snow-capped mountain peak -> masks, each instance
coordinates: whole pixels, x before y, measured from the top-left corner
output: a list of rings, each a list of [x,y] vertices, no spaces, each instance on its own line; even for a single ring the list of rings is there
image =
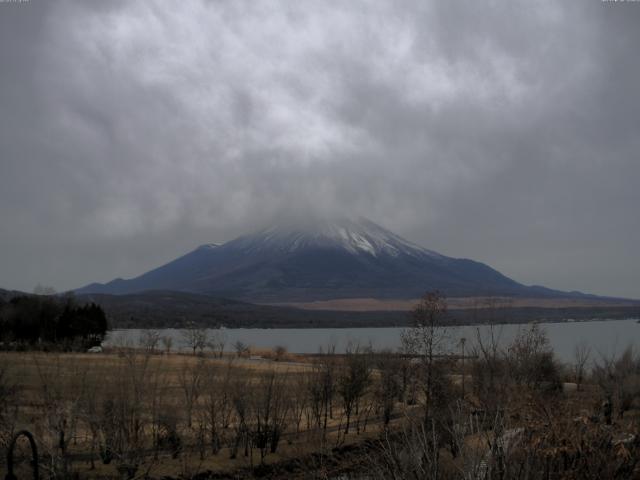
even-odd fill
[[[376,257],[382,255],[397,256],[401,254],[416,256],[427,256],[440,257],[437,253],[426,249],[407,241],[367,219],[362,217],[353,219],[343,217],[328,219],[309,219],[302,221],[280,223],[248,236],[241,237],[234,242],[239,249],[254,251],[264,249],[268,249],[291,252],[310,247],[339,248],[355,254],[365,253]]]

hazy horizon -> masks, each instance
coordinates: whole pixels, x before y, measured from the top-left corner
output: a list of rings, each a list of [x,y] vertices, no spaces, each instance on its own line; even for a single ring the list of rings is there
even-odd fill
[[[134,277],[207,243],[221,243],[263,227],[271,218],[316,215],[361,215],[421,246],[449,256],[475,259],[522,283],[617,297],[640,298],[640,216],[639,161],[640,66],[635,60],[640,39],[640,3],[630,2],[429,2],[237,2],[221,4],[197,0],[168,5],[159,1],[135,2],[0,2],[0,103],[0,288],[30,291],[39,283],[62,291],[95,282]]]

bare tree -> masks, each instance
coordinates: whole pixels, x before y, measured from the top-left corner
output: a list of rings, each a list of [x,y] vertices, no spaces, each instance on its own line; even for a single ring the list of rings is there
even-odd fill
[[[100,426],[99,405],[101,400],[104,396],[103,387],[104,389],[104,380],[93,370],[87,377],[87,387],[83,396],[80,398],[78,412],[79,419],[83,422],[90,435],[90,456],[91,470],[95,469],[95,463],[94,459],[100,440]]]
[[[371,372],[367,353],[361,352],[359,346],[348,346],[344,364],[339,368],[337,382],[337,392],[342,400],[343,407],[346,418],[346,422],[343,434],[347,435],[349,431],[351,416],[354,411],[358,414],[360,401],[364,395],[370,383]]]
[[[223,432],[229,427],[231,414],[233,409],[231,386],[232,386],[232,376],[235,372],[230,361],[223,367],[207,368],[203,385],[204,407],[206,418],[206,422],[211,450],[213,454],[217,454],[224,440],[223,436]]]
[[[445,343],[448,337],[444,323],[447,310],[446,300],[444,296],[438,292],[427,292],[411,312],[413,322],[411,327],[402,333],[402,341],[406,351],[418,356],[420,360],[424,375],[423,383],[424,397],[424,417],[426,422],[430,415],[430,405],[433,400],[436,383],[437,356],[444,352]]]
[[[461,363],[461,370],[460,368],[461,376],[461,385],[462,391],[461,396],[464,400],[465,394],[465,379],[466,375],[465,366],[465,353],[466,339],[467,338],[463,337],[459,339],[459,344],[461,348],[461,355],[460,359]]]
[[[608,357],[603,357],[594,365],[594,376],[601,387],[605,396],[603,405],[604,415],[607,419],[607,423],[612,423],[612,410],[615,404],[618,411],[618,417],[623,418],[625,412],[629,410],[634,402],[640,395],[640,357],[636,355],[632,347],[630,346],[619,356],[612,355]]]
[[[171,436],[176,434],[177,429],[172,428],[175,422],[172,421],[174,417],[167,393],[167,387],[168,383],[166,363],[160,358],[154,365],[149,367],[149,372],[146,378],[146,391],[145,402],[147,411],[149,418],[151,438],[154,451],[154,460],[158,460],[158,455],[160,447],[166,445],[172,448],[172,453],[175,453],[175,439]]]
[[[390,422],[394,409],[397,400],[401,398],[403,360],[399,356],[389,352],[383,352],[377,356],[376,367],[379,373],[379,378],[376,383],[375,392],[375,396],[377,403],[377,408],[382,411],[383,425],[385,428]]]
[[[313,365],[313,369],[307,372],[308,377],[307,382],[309,405],[308,416],[308,423],[314,423],[316,428],[322,431],[322,446],[326,438],[329,419],[333,418],[333,400],[336,389],[336,369],[337,371],[336,359],[332,353],[323,355],[320,361]]]
[[[161,338],[161,340],[165,353],[167,354],[171,353],[171,351],[173,343],[173,338],[170,336],[166,335]]]
[[[250,347],[243,342],[241,341],[236,341],[234,344],[234,348],[238,357],[248,356],[249,352],[250,352]]]
[[[321,426],[323,414],[322,414],[325,403],[323,397],[322,379],[323,375],[322,369],[319,367],[314,365],[313,370],[306,373],[307,378],[305,382],[305,385],[308,390],[309,407],[307,411],[307,428],[310,428],[313,422],[318,430]]]
[[[141,355],[133,351],[127,351],[122,354],[123,361],[118,363],[117,367],[105,378],[106,386],[105,396],[100,414],[103,443],[102,451],[103,461],[108,462],[115,457],[119,465],[128,472],[126,476],[133,477],[144,457],[145,437],[145,432],[148,421],[146,399],[150,389],[149,383],[153,376],[153,372],[150,368],[150,355]]]
[[[46,362],[38,356],[33,357],[38,374],[39,401],[41,421],[37,426],[36,434],[42,440],[41,444],[47,456],[48,460],[46,467],[53,476],[68,476],[71,472],[71,461],[68,454],[69,446],[77,431],[78,421],[81,416],[81,404],[87,389],[87,367],[78,363],[71,366],[71,372],[67,371],[69,367],[59,355],[46,357]]]
[[[517,385],[523,385],[529,388],[539,387],[544,381],[555,387],[559,387],[559,370],[554,361],[553,354],[546,332],[537,324],[532,324],[529,328],[520,330],[508,349],[508,361],[510,374]]]
[[[139,346],[146,350],[151,354],[154,354],[160,342],[160,335],[158,331],[151,329],[147,329],[142,332],[139,338]]]
[[[184,343],[192,350],[193,356],[199,351],[201,354],[206,347],[208,343],[208,335],[207,330],[203,328],[199,328],[194,325],[191,325],[187,328],[182,330],[182,336]]]
[[[289,403],[283,375],[278,375],[274,370],[261,375],[256,389],[251,397],[252,426],[251,433],[254,445],[259,449],[261,461],[264,461],[267,452],[275,453],[286,424],[286,420],[289,409]]]
[[[224,330],[219,328],[212,331],[211,338],[209,342],[209,346],[214,353],[216,353],[219,358],[222,358],[227,340],[226,334]]]
[[[501,347],[502,339],[502,326],[496,325],[491,314],[489,314],[490,323],[484,329],[477,328],[475,345],[472,349],[471,354],[476,359],[471,362],[472,377],[474,392],[486,412],[495,412],[500,410],[506,401],[507,389],[507,384],[504,377],[507,369],[505,355]]]
[[[578,391],[582,390],[581,389],[585,374],[586,365],[590,358],[591,350],[589,346],[585,342],[581,342],[575,346],[574,351],[574,361],[573,366],[574,376],[576,383]]]
[[[296,436],[299,435],[303,416],[306,413],[310,413],[309,392],[309,387],[308,383],[311,377],[304,373],[293,373],[289,375],[290,385],[291,408],[291,412],[295,426]]]
[[[231,399],[234,408],[235,418],[233,425],[235,432],[234,438],[230,443],[230,458],[235,459],[240,446],[244,446],[244,456],[249,456],[249,450],[250,440],[248,423],[249,419],[250,395],[253,393],[248,390],[248,379],[246,375],[237,375],[233,377],[230,387]]]
[[[183,363],[178,375],[179,384],[183,394],[184,406],[186,417],[187,427],[192,428],[193,411],[202,392],[202,386],[204,379],[206,367],[204,359],[200,358],[195,364],[186,360]]]
[[[281,345],[278,345],[273,348],[273,352],[275,356],[275,361],[280,361],[283,359],[287,352],[287,348],[286,347]]]

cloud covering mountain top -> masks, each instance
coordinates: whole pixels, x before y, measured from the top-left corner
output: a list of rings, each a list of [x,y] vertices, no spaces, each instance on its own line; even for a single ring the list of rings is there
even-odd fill
[[[65,289],[96,279],[141,272],[197,244],[226,241],[277,215],[316,212],[364,215],[437,252],[480,259],[525,282],[623,296],[640,296],[636,246],[640,233],[638,179],[640,172],[638,131],[640,67],[636,63],[640,4],[604,2],[375,2],[214,2],[194,0],[168,6],[162,2],[33,1],[0,4],[0,104],[0,220],[0,286],[29,289],[39,282]]]

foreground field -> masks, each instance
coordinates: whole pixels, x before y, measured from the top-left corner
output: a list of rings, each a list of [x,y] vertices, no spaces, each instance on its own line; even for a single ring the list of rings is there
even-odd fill
[[[469,346],[467,356],[434,356],[441,331],[423,326],[415,328],[402,353],[375,352],[355,346],[344,355],[327,354],[304,357],[271,352],[273,360],[214,354],[187,355],[121,347],[110,352],[95,354],[27,352],[0,352],[0,442],[4,451],[13,433],[23,428],[33,432],[40,450],[40,469],[42,478],[344,478],[370,479],[441,478],[446,479],[639,478],[640,444],[639,428],[640,358],[631,349],[619,357],[590,362],[588,349],[576,353],[575,364],[560,366],[554,360],[543,331],[534,326],[503,350],[490,341]],[[29,475],[25,445],[21,440],[18,455],[21,476]]]
[[[185,477],[201,471],[234,472],[305,457],[314,452],[329,451],[379,435],[381,421],[374,409],[375,397],[362,392],[351,398],[346,412],[337,392],[328,392],[326,388],[336,389],[333,377],[329,388],[321,382],[320,363],[293,357],[282,361],[254,360],[229,356],[221,358],[176,354],[156,354],[128,349],[102,354],[0,353],[2,381],[5,386],[2,440],[5,445],[12,431],[27,429],[34,433],[40,445],[44,471],[53,476],[72,474],[102,477],[119,476],[123,465],[136,465],[135,475]],[[333,356],[323,365],[337,376],[339,359]]]

